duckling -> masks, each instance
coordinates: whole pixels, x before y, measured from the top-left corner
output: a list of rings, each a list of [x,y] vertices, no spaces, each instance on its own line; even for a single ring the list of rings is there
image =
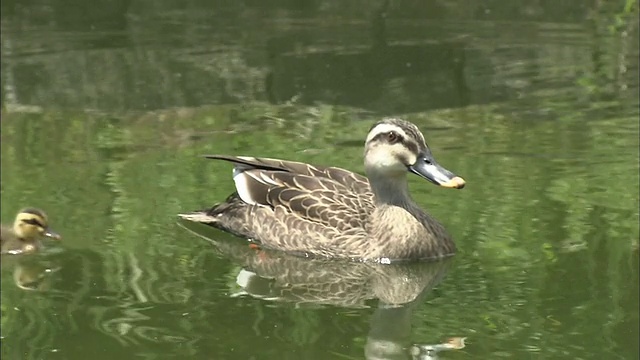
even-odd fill
[[[48,227],[48,220],[46,214],[41,210],[33,208],[27,208],[20,210],[16,217],[12,228],[2,226],[0,234],[1,254],[17,254],[37,252],[41,247],[39,239],[44,236],[57,240],[61,239],[60,235],[52,231]]]

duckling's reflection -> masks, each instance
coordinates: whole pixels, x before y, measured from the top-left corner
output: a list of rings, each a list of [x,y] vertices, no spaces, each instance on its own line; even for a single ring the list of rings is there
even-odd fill
[[[380,264],[303,258],[261,249],[256,250],[243,241],[214,241],[216,232],[206,227],[188,222],[178,222],[181,226],[198,236],[213,243],[224,255],[243,266],[235,281],[241,289],[231,296],[249,295],[254,297],[272,301],[292,302],[298,304],[318,304],[354,308],[367,307],[367,301],[379,300],[378,306],[371,318],[371,326],[365,347],[366,359],[406,359],[411,356],[415,359],[437,359],[437,351],[464,347],[464,341],[460,347],[446,347],[446,343],[437,345],[415,345],[410,348],[411,324],[414,309],[422,304],[424,298],[444,277],[451,264],[451,260],[385,265]]]
[[[60,268],[56,263],[49,258],[37,255],[21,255],[17,256],[2,256],[2,272],[11,271],[13,280],[16,286],[21,289],[27,291],[48,291],[51,287],[53,276]]]
[[[13,275],[2,278],[13,279],[19,290],[3,283],[3,289],[12,287],[4,293],[3,302],[11,321],[3,322],[3,335],[14,345],[11,349],[17,353],[23,344],[29,344],[30,356],[14,357],[24,359],[40,359],[42,353],[49,354],[52,349],[64,351],[68,358],[81,357],[83,348],[67,343],[68,334],[81,332],[87,340],[100,333],[102,342],[110,342],[110,350],[117,353],[134,345],[142,347],[152,343],[155,349],[172,350],[179,354],[192,353],[195,341],[200,337],[173,325],[168,325],[165,317],[158,315],[173,311],[179,314],[184,312],[182,303],[159,286],[155,287],[154,279],[150,280],[145,299],[140,298],[133,287],[131,275],[108,279],[103,275],[114,272],[105,261],[107,255],[88,249],[65,249],[65,251],[49,251],[37,254],[21,255],[10,255],[2,258],[2,272]],[[163,285],[172,280],[163,278]],[[173,349],[177,343],[181,344],[178,350]],[[30,291],[27,296],[23,290]]]
[[[53,274],[61,268],[51,264],[36,262],[25,262],[17,265],[13,273],[14,282],[18,288],[27,291],[48,291],[51,287],[53,276]]]

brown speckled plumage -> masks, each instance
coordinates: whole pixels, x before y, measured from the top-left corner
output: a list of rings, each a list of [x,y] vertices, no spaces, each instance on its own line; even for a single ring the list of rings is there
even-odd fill
[[[254,250],[243,242],[220,238],[216,232],[189,221],[178,221],[179,226],[209,242],[224,256],[242,269],[236,277],[236,283],[243,289],[231,296],[239,296],[244,292],[256,297],[269,300],[293,302],[297,304],[326,304],[350,308],[371,306],[368,300],[377,299],[387,306],[398,306],[412,302],[421,297],[441,281],[452,263],[450,257],[439,261],[419,262],[405,262],[387,265],[370,262],[344,261],[334,261],[330,259],[310,259],[290,255],[284,252],[265,249]],[[248,275],[241,280],[241,273]]]
[[[365,148],[365,165],[369,178],[340,168],[315,166],[304,163],[264,158],[212,155],[207,158],[230,161],[235,164],[234,176],[240,174],[241,183],[235,182],[238,191],[210,209],[180,216],[185,219],[202,223],[260,242],[263,247],[309,256],[334,257],[377,260],[386,258],[392,260],[438,258],[454,254],[456,250],[454,243],[441,224],[418,207],[411,199],[406,188],[406,169],[416,163],[418,158],[431,155],[422,135],[414,124],[398,119],[385,119],[372,127]],[[389,136],[389,130],[397,132],[394,136]],[[375,180],[377,188],[371,189]],[[386,158],[378,161],[378,157]]]

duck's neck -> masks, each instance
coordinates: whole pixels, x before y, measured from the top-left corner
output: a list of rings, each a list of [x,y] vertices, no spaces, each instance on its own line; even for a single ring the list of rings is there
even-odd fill
[[[371,174],[369,177],[370,184],[374,195],[376,206],[385,205],[399,206],[405,208],[409,207],[413,202],[409,194],[407,181],[405,176],[390,177],[386,176],[376,176],[376,174]]]

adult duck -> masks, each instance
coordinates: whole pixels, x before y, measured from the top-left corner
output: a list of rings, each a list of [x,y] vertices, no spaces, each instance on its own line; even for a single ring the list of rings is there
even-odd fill
[[[206,224],[254,241],[262,247],[303,255],[389,262],[395,260],[409,260],[437,258],[453,255],[456,250],[453,240],[440,223],[420,208],[409,195],[406,174],[413,173],[439,186],[459,189],[464,187],[465,181],[439,165],[435,160],[421,132],[415,124],[398,118],[387,118],[373,125],[366,137],[364,155],[366,177],[338,167],[324,167],[284,160],[240,156],[210,155],[205,157],[234,163],[233,177],[236,189],[225,201],[205,210],[178,215],[184,219]]]

